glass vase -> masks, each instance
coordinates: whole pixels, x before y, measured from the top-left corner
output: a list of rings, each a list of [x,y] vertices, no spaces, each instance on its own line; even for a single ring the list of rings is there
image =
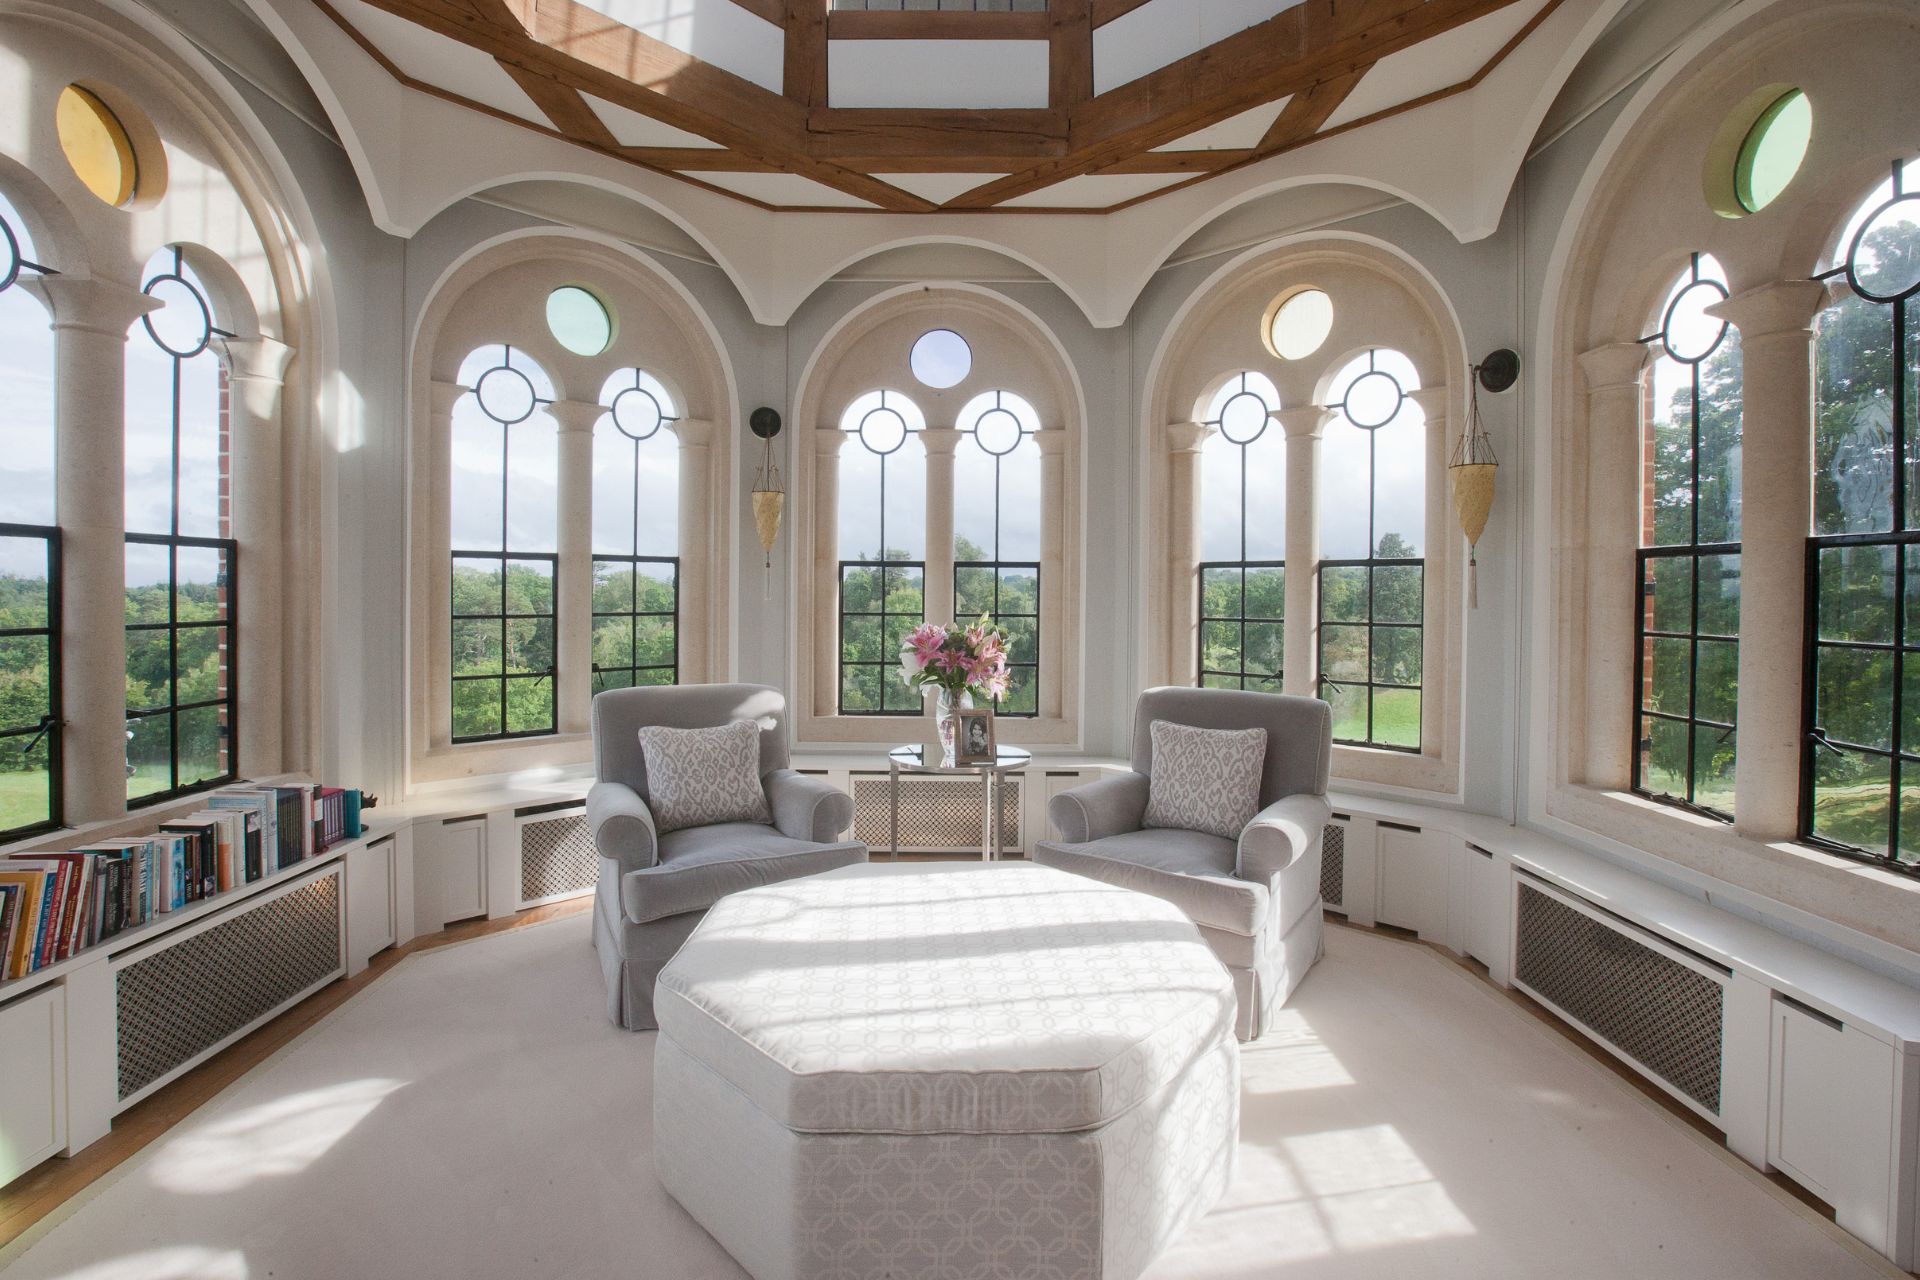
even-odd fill
[[[938,691],[936,706],[936,722],[942,757],[941,763],[946,766],[954,766],[956,753],[956,724],[953,713],[958,709],[967,709],[973,706],[972,693],[965,691],[955,694],[943,688]]]

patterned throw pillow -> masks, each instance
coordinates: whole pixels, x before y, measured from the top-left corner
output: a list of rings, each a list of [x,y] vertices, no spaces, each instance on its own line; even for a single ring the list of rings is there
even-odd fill
[[[1262,727],[1239,730],[1208,729],[1159,720],[1151,722],[1152,767],[1143,827],[1191,830],[1237,840],[1257,812],[1267,733]]]
[[[659,834],[682,829],[731,822],[771,823],[771,813],[759,774],[761,729],[757,722],[741,720],[719,727],[687,729],[648,725],[638,731],[644,757],[650,805]]]

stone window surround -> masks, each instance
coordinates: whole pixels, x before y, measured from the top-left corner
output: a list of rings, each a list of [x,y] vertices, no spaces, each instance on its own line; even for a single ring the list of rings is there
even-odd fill
[[[1446,477],[1446,455],[1462,419],[1456,388],[1466,384],[1464,349],[1451,309],[1435,284],[1391,246],[1358,237],[1317,235],[1252,250],[1228,262],[1192,294],[1167,329],[1149,373],[1146,400],[1147,647],[1145,684],[1192,685],[1197,679],[1201,484],[1200,451],[1212,429],[1200,420],[1214,391],[1245,368],[1275,376],[1299,367],[1314,371],[1311,403],[1283,393],[1276,422],[1286,433],[1286,616],[1315,620],[1314,625],[1285,627],[1284,692],[1317,697],[1318,574],[1291,572],[1295,565],[1318,565],[1321,485],[1316,484],[1322,440],[1339,413],[1323,406],[1333,376],[1370,346],[1400,350],[1413,358],[1423,386],[1409,395],[1427,414],[1422,746],[1419,753],[1336,743],[1331,760],[1334,777],[1412,793],[1457,793],[1461,783],[1459,743],[1464,560]],[[1300,361],[1280,363],[1264,346],[1260,330],[1275,298],[1303,283],[1327,289],[1334,297],[1336,328],[1321,349]],[[1398,293],[1407,308],[1364,325],[1364,339],[1346,325],[1337,280],[1356,270]],[[1233,336],[1228,343],[1203,341],[1208,327],[1225,325]]]
[[[1041,452],[1040,715],[998,720],[1000,741],[1031,746],[1079,746],[1081,693],[1080,654],[1081,528],[1080,444],[1085,406],[1070,364],[1044,323],[1016,303],[977,285],[944,284],[891,289],[845,315],[817,348],[802,374],[795,401],[791,494],[795,565],[795,686],[792,721],[796,744],[859,744],[930,738],[934,699],[928,698],[923,722],[912,717],[838,715],[837,556],[838,460],[842,447],[853,447],[839,420],[852,395],[838,395],[828,404],[828,386],[849,359],[864,359],[863,341],[888,324],[920,316],[928,329],[978,325],[1021,343],[1038,357],[1045,388],[983,368],[975,339],[976,361],[967,397],[976,382],[1019,394],[1037,406],[1067,405],[1057,422],[1041,407],[1042,429],[1033,436]],[[954,465],[962,433],[930,412],[927,428],[918,434],[926,448],[926,579],[924,616],[937,622],[953,615]],[[927,408],[927,393],[909,380],[894,387]]]
[[[411,448],[412,537],[410,611],[409,786],[584,763],[591,759],[592,503],[593,430],[608,410],[596,398],[607,376],[637,366],[662,379],[682,416],[661,425],[679,445],[679,680],[684,684],[725,679],[727,659],[731,439],[721,422],[732,419],[732,383],[713,328],[679,287],[631,252],[563,231],[543,231],[479,245],[445,275],[422,312],[414,344]],[[555,381],[557,400],[546,407],[558,427],[556,681],[556,733],[534,737],[456,744],[451,741],[450,455],[453,409],[468,390],[447,377],[475,344],[446,332],[457,306],[502,273],[531,270],[548,282],[516,315],[496,320],[488,339],[526,350]],[[612,346],[591,361],[592,374],[566,380],[557,371],[564,359],[545,323],[546,289],[584,282],[641,297],[685,336],[685,359],[664,361],[619,331]]]
[[[1528,810],[1544,827],[1610,841],[1716,894],[1854,941],[1920,952],[1913,908],[1920,881],[1798,841],[1806,547],[1811,521],[1813,350],[1818,316],[1846,285],[1809,279],[1833,260],[1841,229],[1868,194],[1885,181],[1891,155],[1914,155],[1911,136],[1877,115],[1876,87],[1920,53],[1920,37],[1892,38],[1883,21],[1873,28],[1872,67],[1847,67],[1819,53],[1850,38],[1844,26],[1878,21],[1871,5],[1840,14],[1808,0],[1742,4],[1707,26],[1640,89],[1589,163],[1550,272],[1541,329],[1551,336],[1554,366],[1538,402],[1551,431],[1540,454],[1537,543],[1535,633],[1543,650],[1535,693],[1550,709],[1532,731],[1541,774],[1529,785]],[[1652,330],[1673,278],[1693,251],[1713,253],[1727,271],[1733,295],[1713,311],[1740,331],[1743,345],[1742,617],[1791,618],[1789,626],[1742,627],[1736,807],[1732,824],[1677,809],[1628,791],[1632,730],[1633,551],[1638,545],[1640,447],[1650,355],[1637,339]],[[1827,118],[1850,118],[1859,126],[1817,139],[1793,184],[1764,214],[1732,221],[1666,197],[1696,185],[1710,135],[1741,95],[1775,82],[1800,86]]]

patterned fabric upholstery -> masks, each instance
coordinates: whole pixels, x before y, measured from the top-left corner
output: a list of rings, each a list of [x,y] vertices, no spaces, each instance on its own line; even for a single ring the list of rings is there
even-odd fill
[[[1160,720],[1150,724],[1154,763],[1143,827],[1194,831],[1236,840],[1258,810],[1260,777],[1268,738],[1264,728],[1209,729]]]
[[[759,774],[759,725],[741,719],[718,727],[682,729],[648,724],[638,731],[650,783],[650,806],[659,833],[732,822],[771,823],[771,814]]]

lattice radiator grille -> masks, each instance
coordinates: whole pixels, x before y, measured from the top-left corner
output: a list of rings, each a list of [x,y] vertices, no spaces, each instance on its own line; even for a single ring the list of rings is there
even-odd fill
[[[124,1100],[328,977],[344,972],[340,940],[340,875],[336,869],[117,971],[118,1097]]]
[[[585,814],[573,813],[525,823],[521,828],[521,904],[526,905],[593,889],[596,883],[598,874],[597,854]]]
[[[1323,851],[1320,889],[1324,903],[1329,906],[1338,907],[1343,904],[1345,826],[1330,823],[1325,826],[1323,837]]]
[[[1714,1115],[1719,1113],[1724,985],[1639,940],[1627,931],[1578,910],[1524,882],[1519,885],[1515,983],[1556,1005],[1651,1073]]]
[[[980,851],[984,834],[982,782],[969,777],[907,776],[900,781],[900,849],[904,852],[966,853]],[[885,777],[855,777],[851,781],[855,812],[853,836],[877,852],[887,850],[889,838],[889,780]],[[1015,851],[1023,848],[1021,822],[1023,778],[1007,777],[999,788],[1004,850]]]

